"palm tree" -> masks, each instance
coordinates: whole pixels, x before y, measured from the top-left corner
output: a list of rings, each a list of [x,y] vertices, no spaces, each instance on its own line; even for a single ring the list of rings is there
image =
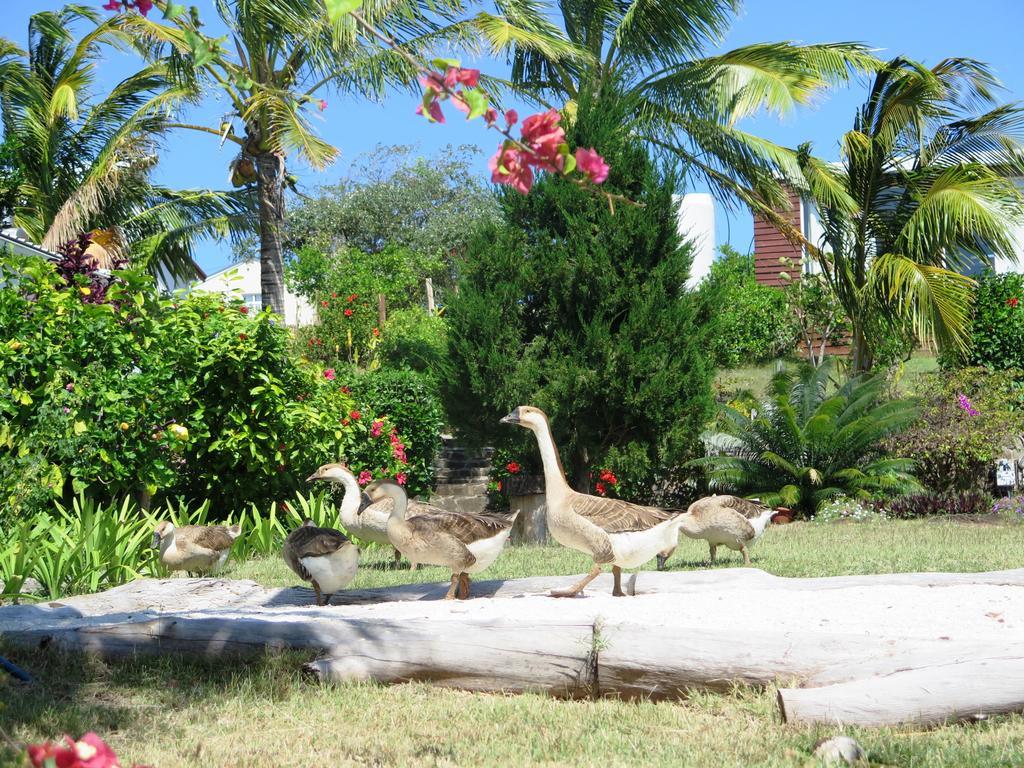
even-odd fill
[[[242,233],[251,226],[250,205],[244,194],[194,190],[174,190],[151,182],[160,137],[168,130],[166,114],[192,95],[175,84],[162,63],[152,64],[118,82],[107,94],[94,95],[97,62],[105,46],[125,46],[128,40],[115,24],[85,6],[69,6],[60,11],[37,13],[30,18],[27,51],[0,37],[0,108],[9,164],[17,170],[15,187],[11,191],[14,224],[51,251],[89,230],[109,230],[133,260],[176,277],[195,277],[192,248],[197,238]],[[77,22],[91,23],[91,28],[77,40],[72,27]]]
[[[758,498],[771,505],[785,505],[811,515],[825,501],[839,495],[868,499],[879,493],[906,493],[920,488],[911,474],[913,461],[881,455],[879,441],[904,429],[917,419],[917,404],[901,400],[881,401],[886,379],[880,376],[853,377],[837,389],[830,380],[831,362],[818,366],[803,365],[794,377],[780,371],[772,378],[767,401],[759,404],[749,416],[734,408],[724,408],[724,432],[708,437],[711,444],[728,448],[728,455],[709,456],[690,463],[707,469],[711,488],[717,492],[732,492]]]
[[[229,45],[203,34],[199,16],[170,8],[166,0],[155,3],[171,21],[163,23],[134,14],[121,17],[125,29],[156,46],[182,75],[204,81],[222,91],[231,107],[218,128],[184,123],[177,126],[211,133],[238,146],[239,152],[231,167],[237,184],[256,184],[260,231],[261,285],[264,303],[280,314],[283,310],[283,232],[286,187],[291,183],[286,161],[292,156],[318,170],[332,164],[339,150],[317,136],[310,118],[325,106],[318,95],[327,88],[362,97],[379,97],[390,88],[414,84],[418,73],[408,56],[421,57],[442,44],[499,52],[511,45],[558,61],[576,54],[572,46],[560,38],[557,30],[537,13],[532,0],[496,0],[497,14],[481,12],[467,18],[464,0],[367,0],[359,13],[333,19],[324,0],[218,0],[215,5],[219,17],[228,30]],[[394,46],[382,45],[382,37],[395,42]]]
[[[777,213],[787,199],[779,177],[797,174],[796,153],[737,128],[740,120],[762,110],[781,114],[808,102],[829,84],[847,79],[852,71],[872,70],[878,63],[861,44],[800,45],[785,42],[750,45],[717,55],[702,55],[705,48],[721,41],[739,5],[739,0],[560,0],[556,7],[548,7],[548,16],[560,16],[566,39],[584,52],[579,57],[557,60],[540,51],[514,46],[511,81],[521,90],[543,103],[553,103],[571,117],[582,98],[599,105],[602,99],[627,99],[634,105],[634,135],[681,164],[688,173],[709,183],[727,203],[741,202],[781,226],[791,229]]]
[[[799,156],[806,187],[818,210],[824,230],[821,242],[813,244],[824,276],[844,308],[852,324],[854,373],[871,370],[878,343],[894,329],[907,328],[919,338],[931,337],[962,350],[968,339],[974,282],[961,273],[972,261],[990,262],[992,255],[1017,260],[1013,229],[1024,222],[1024,198],[1010,177],[1024,173],[1024,110],[1014,105],[998,105],[994,96],[998,83],[984,63],[952,57],[930,69],[901,57],[887,63],[876,75],[866,101],[857,111],[852,129],[841,138],[842,160],[836,167],[811,157],[805,145]]]

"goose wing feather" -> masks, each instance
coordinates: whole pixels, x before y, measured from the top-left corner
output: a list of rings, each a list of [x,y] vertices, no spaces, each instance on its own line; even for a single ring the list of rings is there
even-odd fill
[[[570,509],[576,514],[586,519],[608,533],[631,532],[647,530],[673,517],[673,513],[654,507],[641,506],[618,499],[612,499],[577,493],[572,496],[569,502]]]
[[[407,524],[416,532],[442,532],[452,536],[464,544],[468,544],[495,536],[511,526],[509,519],[492,515],[477,515],[446,512],[438,513],[422,513],[407,519]]]
[[[175,531],[175,536],[184,542],[216,552],[220,552],[231,548],[235,539],[225,526],[185,526]]]
[[[286,541],[286,548],[293,552],[297,558],[325,556],[334,553],[350,542],[344,534],[334,529],[309,526],[302,526],[291,532]]]
[[[722,496],[717,498],[720,505],[734,510],[740,513],[747,519],[757,518],[767,509],[766,505],[758,501],[751,500],[740,497],[728,495],[730,496]]]

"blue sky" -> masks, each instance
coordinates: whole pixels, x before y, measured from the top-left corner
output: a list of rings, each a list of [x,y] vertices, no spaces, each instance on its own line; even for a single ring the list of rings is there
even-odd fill
[[[970,56],[989,63],[1006,87],[1005,101],[1024,100],[1024,38],[1024,3],[1019,0],[844,0],[748,0],[720,49],[724,50],[753,42],[789,40],[803,42],[860,41],[880,50],[880,56],[906,55],[931,65],[947,56]],[[417,144],[427,156],[449,145],[475,144],[491,155],[496,144],[494,132],[484,131],[479,121],[466,125],[456,112],[446,125],[429,124],[413,115],[416,100],[405,92],[391,95],[382,105],[361,102],[327,93],[328,107],[319,126],[322,136],[341,150],[340,162],[321,173],[293,166],[306,190],[341,177],[350,162],[379,144]],[[743,127],[791,147],[805,140],[813,142],[817,154],[831,160],[838,156],[838,137],[851,126],[853,114],[864,93],[863,83],[829,93],[813,108],[801,110],[783,120],[771,117],[752,118]],[[224,188],[227,183],[227,164],[233,154],[230,145],[219,151],[215,136],[181,131],[169,140],[157,175],[160,181],[172,186]],[[29,16],[36,11],[62,7],[58,0],[0,0],[2,35],[24,44]],[[752,221],[746,211],[730,213],[720,208],[716,211],[717,243],[729,242],[743,252],[751,247]],[[225,265],[231,257],[228,246],[210,243],[199,246],[199,264],[209,272]],[[216,128],[225,106],[212,100],[189,118]],[[131,61],[115,59],[101,71],[101,82],[111,85],[128,71]],[[216,33],[212,0],[190,0]],[[477,63],[489,73],[504,74],[502,64],[488,61]],[[478,161],[481,174],[485,172],[485,156]],[[100,6],[101,0],[79,0]]]

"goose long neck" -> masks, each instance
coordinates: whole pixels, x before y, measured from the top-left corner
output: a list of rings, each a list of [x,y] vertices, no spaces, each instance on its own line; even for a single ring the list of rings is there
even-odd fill
[[[408,498],[406,494],[400,491],[391,491],[389,488],[386,492],[388,497],[393,501],[393,506],[389,516],[389,522],[399,522],[404,523],[408,504]]]
[[[340,482],[344,490],[344,494],[340,506],[340,515],[342,524],[347,526],[352,524],[359,509],[361,492],[355,478],[351,476],[343,476]]]
[[[542,462],[545,479],[545,487],[547,492],[568,490],[568,486],[556,446],[548,423],[546,419],[541,424],[533,429],[535,435],[537,439]]]

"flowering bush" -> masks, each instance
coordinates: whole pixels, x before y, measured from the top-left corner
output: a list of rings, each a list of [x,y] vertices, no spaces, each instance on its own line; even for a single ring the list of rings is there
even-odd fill
[[[965,516],[970,517],[986,515],[991,511],[991,499],[987,494],[976,491],[962,491],[957,492],[914,494],[896,498],[885,504],[889,517],[900,519],[909,519],[938,516]]]
[[[861,522],[881,520],[886,519],[886,514],[884,509],[880,507],[877,509],[845,496],[838,496],[819,506],[813,520],[822,523],[847,521],[852,522]]]
[[[992,507],[992,512],[998,515],[1011,518],[1017,521],[1024,521],[1024,495],[997,498]]]
[[[1020,301],[1024,296],[1024,275],[1017,273],[996,274],[988,273],[980,278],[976,293],[969,351],[963,360],[953,360],[951,354],[944,355],[943,360],[945,364],[961,364],[998,369],[1024,369],[1024,307]]]

